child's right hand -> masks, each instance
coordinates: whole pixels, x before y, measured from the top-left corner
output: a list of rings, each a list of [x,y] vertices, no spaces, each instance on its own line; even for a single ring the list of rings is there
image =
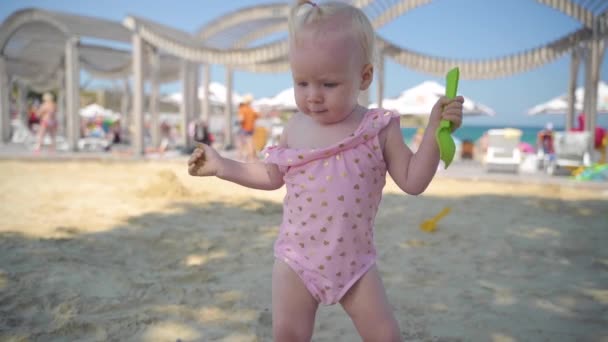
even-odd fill
[[[207,176],[216,176],[221,165],[223,158],[211,147],[205,144],[196,143],[197,147],[192,154],[188,162],[188,171],[191,176],[198,176],[202,177]]]

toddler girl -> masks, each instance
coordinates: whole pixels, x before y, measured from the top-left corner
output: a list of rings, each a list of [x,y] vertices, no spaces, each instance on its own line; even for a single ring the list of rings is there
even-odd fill
[[[442,97],[432,109],[428,126],[415,155],[404,143],[397,115],[389,110],[364,108],[357,103],[358,94],[369,87],[373,79],[374,30],[364,13],[351,5],[341,2],[314,3],[309,1],[298,1],[292,8],[289,20],[290,40],[289,57],[298,112],[287,123],[278,145],[265,150],[263,163],[242,163],[224,158],[209,146],[203,145],[194,151],[189,161],[189,173],[194,176],[215,176],[251,188],[274,190],[286,185],[286,193],[283,206],[283,218],[274,247],[275,262],[272,279],[272,302],[273,334],[276,341],[311,341],[315,316],[319,303],[327,305],[340,303],[352,320],[364,341],[401,341],[400,331],[375,264],[374,221],[381,199],[387,171],[402,190],[413,195],[422,193],[433,178],[439,162],[439,151],[433,135],[441,119],[448,119],[456,129],[461,125],[463,97],[450,100]]]

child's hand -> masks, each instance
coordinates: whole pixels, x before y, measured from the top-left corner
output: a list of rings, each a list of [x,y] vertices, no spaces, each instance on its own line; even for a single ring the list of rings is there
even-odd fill
[[[462,123],[463,109],[464,98],[462,96],[458,96],[453,99],[449,99],[443,95],[436,103],[433,107],[429,121],[429,125],[435,126],[439,124],[439,121],[443,119],[452,122],[452,132],[460,127]]]
[[[207,145],[199,143],[196,143],[197,147],[192,154],[188,162],[188,171],[191,176],[216,176],[221,165],[222,161],[222,157],[211,147]]]

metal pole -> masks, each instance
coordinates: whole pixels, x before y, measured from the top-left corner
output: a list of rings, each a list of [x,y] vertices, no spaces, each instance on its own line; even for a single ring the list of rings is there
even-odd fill
[[[80,72],[78,51],[77,47],[78,39],[74,37],[67,40],[65,49],[66,79],[65,78],[66,94],[66,107],[67,129],[67,133],[69,150],[73,151],[77,151],[78,147],[78,142],[80,138],[80,120],[79,116],[80,102]]]
[[[160,68],[160,58],[158,50],[155,48],[151,48],[150,55],[150,67],[151,65],[150,86],[149,111],[150,115],[150,126],[151,143],[153,148],[159,147],[160,143],[159,109],[160,88],[159,84],[160,82],[159,78]]]
[[[377,82],[376,86],[377,98],[378,108],[382,108],[383,103],[384,91],[384,86],[385,78],[384,71],[385,63],[385,59],[384,54],[380,53],[376,75],[376,82]]]
[[[233,112],[232,93],[233,73],[232,69],[228,66],[226,66],[226,93],[225,116],[225,128],[224,149],[233,149]]]
[[[144,42],[139,34],[133,34],[132,38],[133,70],[134,83],[133,88],[133,107],[132,105],[133,119],[132,125],[133,131],[133,137],[132,144],[135,156],[142,156],[145,154],[144,135],[144,112],[143,114],[144,81],[143,77],[144,71],[144,51],[143,46]]]
[[[209,94],[210,74],[210,64],[203,64],[201,67],[201,81],[203,93],[201,101],[201,119],[208,124],[209,123],[210,109],[210,103],[209,99],[210,93]]]
[[[0,143],[5,143],[9,142],[10,136],[10,119],[9,84],[7,70],[6,66],[6,62],[4,58],[0,57]]]
[[[568,91],[568,111],[566,114],[566,120],[565,125],[566,131],[572,130],[574,122],[575,114],[576,95],[575,92],[576,85],[577,83],[578,71],[580,64],[580,53],[577,49],[573,49],[571,57],[570,70],[570,75]]]

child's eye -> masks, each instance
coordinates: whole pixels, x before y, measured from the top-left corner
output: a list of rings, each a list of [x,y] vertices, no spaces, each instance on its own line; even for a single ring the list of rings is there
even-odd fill
[[[324,83],[324,86],[329,88],[333,88],[337,86],[337,83]]]
[[[297,82],[297,85],[300,87],[305,87],[309,84],[306,82]]]

